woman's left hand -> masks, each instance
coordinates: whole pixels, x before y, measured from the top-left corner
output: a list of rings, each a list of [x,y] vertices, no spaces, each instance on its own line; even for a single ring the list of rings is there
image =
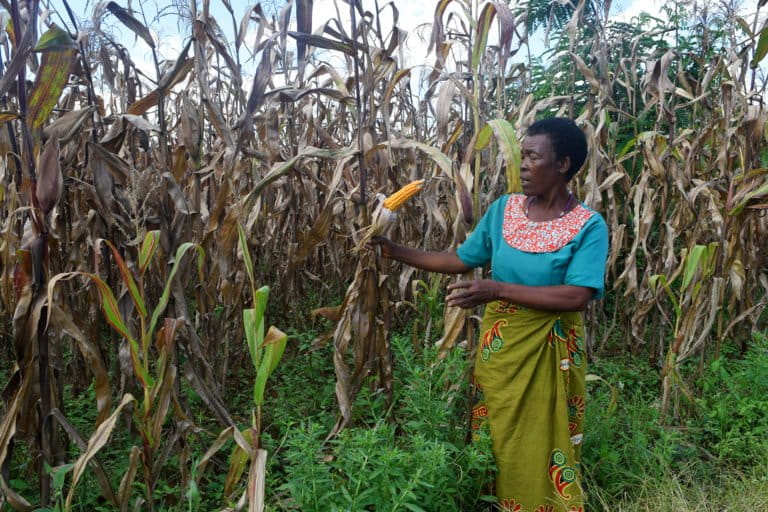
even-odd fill
[[[448,306],[455,306],[463,308],[470,308],[499,299],[499,290],[501,283],[492,280],[484,279],[486,280],[463,281],[448,285],[449,294],[446,299]]]

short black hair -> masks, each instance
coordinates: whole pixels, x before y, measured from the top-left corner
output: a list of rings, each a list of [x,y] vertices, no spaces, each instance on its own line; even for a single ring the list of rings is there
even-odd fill
[[[539,135],[547,135],[551,143],[556,156],[560,160],[566,157],[570,158],[571,165],[566,174],[568,181],[580,170],[586,159],[588,151],[587,139],[584,133],[572,119],[560,117],[553,117],[537,121],[530,126],[526,132],[528,136]]]

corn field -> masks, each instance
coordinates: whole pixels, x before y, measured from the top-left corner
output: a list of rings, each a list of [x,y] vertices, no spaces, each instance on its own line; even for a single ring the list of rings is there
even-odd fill
[[[3,0],[0,82],[0,354],[6,368],[0,429],[0,503],[22,512],[60,500],[61,510],[70,510],[80,476],[92,471],[106,502],[120,510],[159,509],[152,493],[172,452],[180,455],[180,489],[201,478],[228,439],[240,448],[228,472],[226,510],[264,510],[264,452],[259,445],[261,405],[255,393],[253,415],[228,409],[224,397],[233,390],[232,373],[252,360],[263,387],[286,345],[283,335],[263,322],[269,285],[276,323],[301,322],[312,314],[326,316],[337,326],[315,343],[333,343],[339,419],[331,437],[348,424],[357,391],[370,380],[391,396],[392,362],[388,339],[394,315],[408,315],[418,271],[382,261],[365,244],[365,233],[382,198],[414,180],[425,179],[424,191],[399,209],[392,239],[431,251],[458,246],[496,196],[519,188],[520,137],[535,118],[556,115],[572,116],[587,135],[591,151],[573,186],[576,196],[603,214],[611,230],[607,298],[589,307],[590,354],[621,350],[661,367],[659,390],[665,421],[675,423],[682,398],[692,393],[682,364],[693,361],[701,367],[727,343],[745,349],[764,312],[768,287],[768,165],[764,59],[768,49],[768,27],[759,6],[745,14],[729,4],[665,3],[663,19],[644,15],[627,24],[613,20],[610,0],[499,2],[475,0],[439,0],[432,25],[407,34],[399,25],[398,2],[337,2],[335,13],[318,12],[312,0],[290,0],[272,17],[258,4],[243,6],[220,0],[230,19],[212,17],[212,0],[175,2],[185,42],[174,60],[160,60],[149,11],[158,6],[101,2],[78,14],[64,1],[60,12],[38,0]],[[181,384],[192,387],[220,428],[215,441],[192,472],[188,439],[197,428]],[[95,387],[97,419],[92,432],[78,432],[66,415],[67,390]],[[108,476],[97,454],[121,428],[134,436],[126,474]],[[9,459],[25,449],[40,479],[39,504],[12,488]],[[446,308],[441,344],[444,351],[475,334],[470,313]],[[44,467],[72,464],[68,490],[57,498]],[[428,41],[427,65],[407,66],[407,42],[420,36]],[[139,69],[124,39],[154,55],[154,70]],[[70,442],[81,449],[76,461],[65,458]]]

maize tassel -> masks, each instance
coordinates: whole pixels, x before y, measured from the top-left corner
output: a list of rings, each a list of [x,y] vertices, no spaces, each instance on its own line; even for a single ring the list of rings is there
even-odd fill
[[[422,190],[424,185],[424,179],[413,181],[407,184],[386,198],[383,203],[383,207],[391,211],[395,211],[407,201]]]

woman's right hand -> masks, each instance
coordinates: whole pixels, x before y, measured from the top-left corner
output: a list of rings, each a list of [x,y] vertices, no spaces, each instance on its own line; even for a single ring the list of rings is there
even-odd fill
[[[382,236],[375,236],[370,240],[370,244],[374,249],[378,247],[381,256],[386,257],[384,258],[392,259],[394,254],[395,248],[398,246],[394,242],[387,238]]]

